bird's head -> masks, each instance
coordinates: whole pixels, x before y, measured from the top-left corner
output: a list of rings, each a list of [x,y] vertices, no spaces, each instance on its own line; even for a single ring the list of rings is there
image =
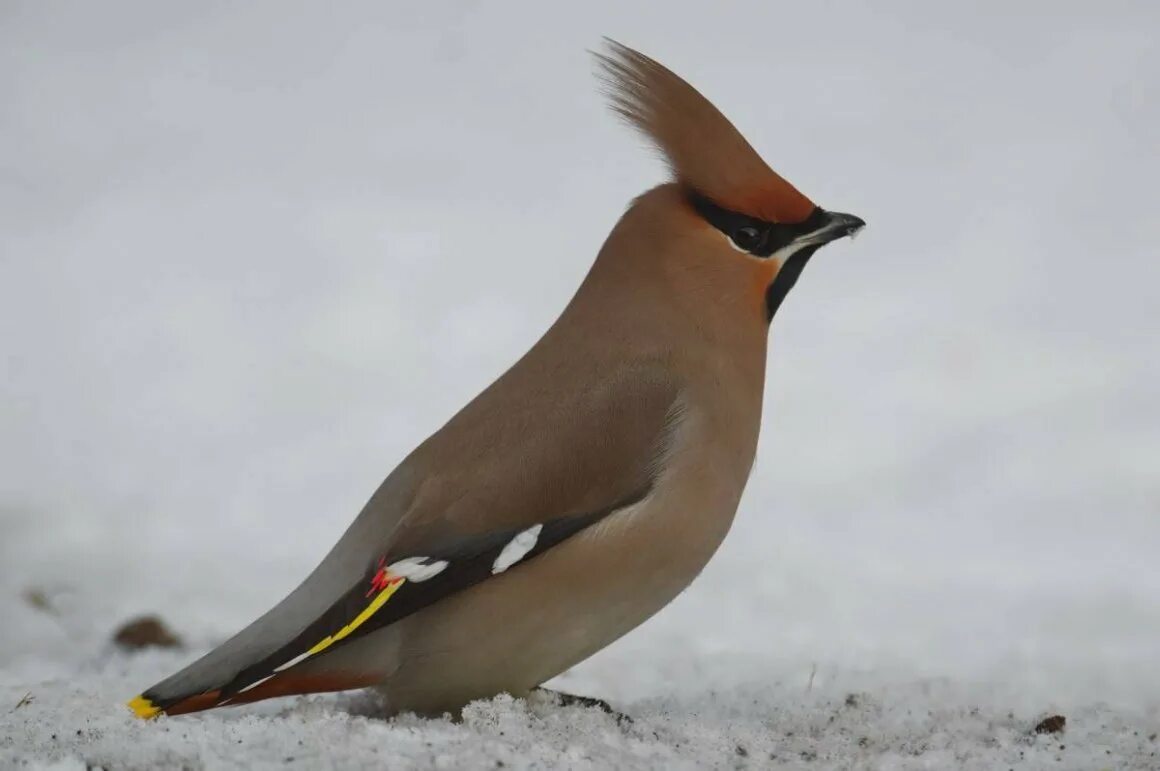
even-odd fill
[[[695,244],[695,248],[674,250],[682,255],[695,251],[700,260],[745,262],[762,287],[761,301],[766,320],[771,319],[813,253],[826,243],[855,234],[866,225],[862,218],[821,208],[770,168],[726,117],[691,85],[654,60],[609,39],[606,53],[596,54],[612,107],[658,148],[671,170],[672,180],[659,205],[670,209],[667,228],[678,230],[678,239],[683,245]]]

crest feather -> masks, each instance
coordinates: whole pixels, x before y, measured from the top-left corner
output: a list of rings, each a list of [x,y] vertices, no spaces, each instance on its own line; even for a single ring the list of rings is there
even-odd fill
[[[676,180],[710,199],[722,207],[774,222],[793,223],[805,220],[816,207],[812,202],[770,168],[726,117],[692,86],[658,62],[606,37],[607,54],[595,53],[612,108],[658,147],[664,156]]]

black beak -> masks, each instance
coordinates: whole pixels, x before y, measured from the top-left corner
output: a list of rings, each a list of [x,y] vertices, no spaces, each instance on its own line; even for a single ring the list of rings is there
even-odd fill
[[[853,237],[866,226],[866,222],[861,218],[851,214],[826,211],[825,215],[828,221],[822,231],[826,243],[848,236]]]

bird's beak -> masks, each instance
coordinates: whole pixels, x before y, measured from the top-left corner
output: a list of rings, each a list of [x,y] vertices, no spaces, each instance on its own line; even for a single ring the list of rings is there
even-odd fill
[[[793,240],[792,254],[799,254],[803,248],[810,247],[809,254],[820,247],[831,242],[848,236],[853,237],[866,225],[865,221],[854,215],[837,212],[831,212],[818,208],[808,221],[797,227],[808,227],[811,228]]]
[[[811,240],[816,239],[817,244],[824,244],[847,236],[854,237],[866,226],[866,222],[861,218],[851,214],[827,211],[824,215],[826,219],[825,223],[822,227],[811,234]]]

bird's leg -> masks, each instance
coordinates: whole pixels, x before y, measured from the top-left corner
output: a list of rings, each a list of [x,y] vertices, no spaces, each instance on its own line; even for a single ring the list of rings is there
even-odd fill
[[[532,690],[551,699],[561,706],[576,706],[590,708],[596,708],[614,717],[619,725],[631,724],[633,721],[631,717],[614,709],[609,703],[602,699],[572,694],[541,687],[537,687]]]

